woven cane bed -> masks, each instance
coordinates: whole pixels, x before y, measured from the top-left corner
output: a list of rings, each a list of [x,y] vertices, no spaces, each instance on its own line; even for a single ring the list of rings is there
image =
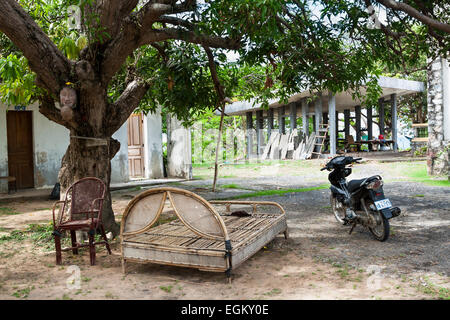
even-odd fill
[[[148,262],[160,264],[188,267],[206,271],[225,272],[230,278],[231,269],[237,267],[257,252],[282,232],[287,239],[288,234],[285,214],[284,210],[278,203],[262,201],[207,201],[201,197],[189,191],[176,188],[155,188],[144,192],[132,199],[125,210],[122,220],[121,231],[122,266],[125,274],[126,262]],[[161,213],[168,210],[176,214],[177,219],[161,225],[156,225]],[[236,207],[239,211],[232,211],[230,207]],[[261,208],[265,208],[264,212],[260,212]]]

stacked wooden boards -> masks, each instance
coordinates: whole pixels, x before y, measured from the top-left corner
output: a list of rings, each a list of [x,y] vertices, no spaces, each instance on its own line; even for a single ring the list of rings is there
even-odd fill
[[[314,151],[315,133],[312,133],[309,137],[299,136],[295,128],[290,134],[281,134],[277,132],[272,133],[261,157],[262,160],[269,159],[273,160],[278,159],[293,159],[295,160],[310,159],[313,151]]]
[[[157,188],[145,191],[130,201],[122,218],[121,233],[122,263],[124,273],[126,261],[146,262],[195,268],[207,271],[229,272],[244,262],[279,234],[283,232],[287,238],[287,227],[284,209],[278,203],[259,201],[214,201],[208,202],[197,195],[185,190],[174,188]],[[179,219],[168,223],[153,227],[168,201]],[[241,209],[249,206],[253,209],[248,216],[236,216],[232,214],[231,206],[237,206]],[[265,208],[265,212],[259,212],[260,208]],[[225,208],[219,214],[218,208]]]

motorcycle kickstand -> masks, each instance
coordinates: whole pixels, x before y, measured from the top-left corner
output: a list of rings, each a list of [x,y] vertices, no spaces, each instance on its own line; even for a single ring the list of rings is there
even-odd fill
[[[357,224],[358,223],[353,223],[353,224],[349,232],[350,235],[353,231]]]

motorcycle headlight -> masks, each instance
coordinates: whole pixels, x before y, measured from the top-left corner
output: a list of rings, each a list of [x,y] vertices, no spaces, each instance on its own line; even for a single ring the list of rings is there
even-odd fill
[[[376,190],[383,186],[383,182],[382,181],[377,179],[378,180],[375,180],[368,184],[366,187],[368,189]]]

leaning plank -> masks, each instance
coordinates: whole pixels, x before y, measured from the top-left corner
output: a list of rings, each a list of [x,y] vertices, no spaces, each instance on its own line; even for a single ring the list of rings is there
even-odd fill
[[[273,132],[270,137],[268,142],[263,152],[261,159],[264,160],[269,156],[269,152],[271,149],[272,145],[277,138],[278,138],[279,134],[278,132]]]
[[[272,144],[270,152],[270,159],[274,160],[275,159],[279,159],[279,147],[281,136],[278,132]]]
[[[280,157],[280,159],[286,159],[287,149],[288,151],[288,145],[289,135],[285,134],[281,136],[280,142],[280,146],[279,148],[281,152]]]

